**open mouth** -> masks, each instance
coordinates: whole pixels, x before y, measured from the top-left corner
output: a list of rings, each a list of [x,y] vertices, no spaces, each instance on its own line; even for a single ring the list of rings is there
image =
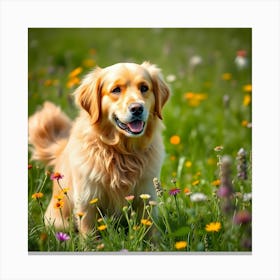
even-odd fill
[[[123,130],[129,133],[129,134],[136,135],[141,134],[143,131],[145,126],[145,122],[141,120],[134,120],[128,123],[124,123],[119,120],[115,115],[114,118],[114,119],[118,127]]]

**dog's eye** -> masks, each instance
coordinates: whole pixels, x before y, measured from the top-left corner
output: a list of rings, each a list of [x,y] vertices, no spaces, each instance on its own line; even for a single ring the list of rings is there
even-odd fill
[[[112,93],[117,94],[121,93],[121,88],[119,87],[115,87],[112,91]]]
[[[145,85],[141,85],[140,88],[141,93],[143,93],[147,92],[149,88],[147,88],[149,87]]]

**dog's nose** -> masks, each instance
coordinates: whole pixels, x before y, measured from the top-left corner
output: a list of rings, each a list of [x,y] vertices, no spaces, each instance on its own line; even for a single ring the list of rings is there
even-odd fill
[[[143,105],[139,103],[131,103],[129,106],[129,110],[132,114],[132,115],[136,116],[140,116],[143,113],[144,109]]]

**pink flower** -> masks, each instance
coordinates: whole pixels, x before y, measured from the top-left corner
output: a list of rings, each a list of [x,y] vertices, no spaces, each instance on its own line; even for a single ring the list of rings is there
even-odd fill
[[[61,232],[57,232],[55,236],[56,236],[56,237],[60,242],[64,242],[70,239],[70,236],[65,233]]]
[[[180,193],[181,190],[178,188],[173,188],[169,190],[169,195],[171,195],[175,196],[179,193]]]
[[[50,177],[51,180],[59,180],[63,178],[65,176],[63,175],[58,172],[55,172],[51,174]]]

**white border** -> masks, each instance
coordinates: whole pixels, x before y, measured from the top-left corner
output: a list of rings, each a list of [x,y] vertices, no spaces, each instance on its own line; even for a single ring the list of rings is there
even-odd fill
[[[279,204],[279,58],[279,4],[278,0],[210,1],[88,1],[5,1],[1,1],[1,59],[1,174],[0,213],[1,217],[0,248],[0,279],[6,279],[129,279],[252,279],[280,279],[279,264]],[[118,27],[253,27],[253,189],[253,249],[253,255],[147,255],[120,256],[108,255],[104,256],[82,255],[75,256],[69,255],[27,255],[27,153],[26,149],[27,135],[27,27]]]

